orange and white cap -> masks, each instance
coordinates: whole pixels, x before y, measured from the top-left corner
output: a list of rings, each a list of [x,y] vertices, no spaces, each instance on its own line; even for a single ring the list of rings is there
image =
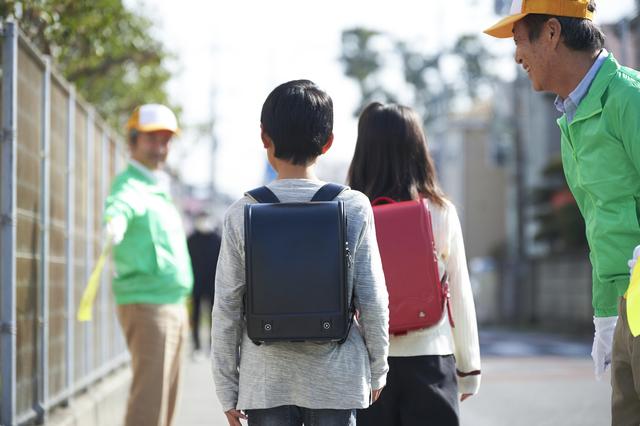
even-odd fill
[[[126,125],[127,131],[135,130],[139,132],[149,132],[161,130],[168,130],[175,134],[179,132],[176,116],[167,106],[160,104],[145,104],[136,108],[133,112]]]
[[[504,18],[494,25],[483,32],[497,38],[509,38],[513,36],[513,25],[524,17],[529,14],[543,14],[557,16],[573,17],[593,20],[594,13],[588,10],[589,0],[513,0],[509,16]]]

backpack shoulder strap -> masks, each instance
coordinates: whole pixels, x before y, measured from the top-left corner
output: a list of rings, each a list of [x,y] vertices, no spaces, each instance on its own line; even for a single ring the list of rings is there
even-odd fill
[[[311,202],[326,201],[330,201],[349,188],[349,187],[343,185],[332,183],[327,183],[318,190],[315,194],[311,200]]]
[[[259,203],[279,203],[280,201],[274,193],[266,186],[261,186],[263,187],[256,188],[252,190],[247,192],[246,194],[255,200]]]

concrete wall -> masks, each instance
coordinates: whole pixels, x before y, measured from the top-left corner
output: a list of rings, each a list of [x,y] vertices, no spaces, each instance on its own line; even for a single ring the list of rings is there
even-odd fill
[[[504,324],[505,320],[520,324],[537,325],[557,331],[591,331],[593,311],[591,301],[591,266],[586,253],[585,254],[563,255],[554,257],[533,259],[525,267],[527,272],[521,281],[514,283],[517,289],[516,312],[512,312],[512,306],[507,306],[503,292],[504,288],[501,279],[499,267],[488,259],[473,258],[470,263],[470,275],[479,324]]]
[[[498,245],[502,244],[506,237],[506,229],[505,225],[507,177],[504,168],[493,161],[490,136],[490,110],[481,106],[467,114],[451,119],[449,123],[445,141],[440,146],[442,153],[439,168],[439,174],[444,190],[456,206],[460,217],[465,243],[467,258],[482,257],[490,255]]]
[[[504,242],[506,236],[505,219],[506,200],[505,198],[507,181],[504,169],[492,164],[489,153],[488,127],[469,128],[465,132],[465,156],[464,181],[465,189],[463,219],[463,232],[468,259],[490,255],[496,248]]]
[[[591,300],[592,292],[591,266],[586,254],[579,256],[566,256],[543,259],[533,261],[531,270],[532,286],[532,298],[531,303],[533,311],[533,320],[542,324],[556,324],[569,327],[591,326],[593,313]]]
[[[53,426],[118,426],[123,424],[131,378],[131,374],[129,368],[122,368],[103,379],[94,386],[73,398],[68,406],[55,408],[46,420],[46,424]]]

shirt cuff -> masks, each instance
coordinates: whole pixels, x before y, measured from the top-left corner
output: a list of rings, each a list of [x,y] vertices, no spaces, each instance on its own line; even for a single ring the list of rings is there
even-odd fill
[[[228,398],[229,394],[225,397],[218,394],[218,398],[224,412],[226,412],[231,409],[236,409],[237,401],[237,399]],[[237,394],[236,393],[236,398],[237,398]]]
[[[461,394],[476,394],[479,390],[481,379],[481,375],[472,375],[464,377],[458,376],[458,392]]]
[[[594,311],[594,316],[597,317],[608,317],[617,316],[618,314],[618,310],[616,305],[615,307],[603,308],[595,308]]]
[[[372,378],[371,382],[371,386],[372,390],[380,389],[386,385],[386,374],[376,379]]]

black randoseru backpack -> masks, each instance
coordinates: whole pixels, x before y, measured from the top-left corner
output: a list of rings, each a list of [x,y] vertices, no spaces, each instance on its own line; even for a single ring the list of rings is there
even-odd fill
[[[353,308],[348,298],[347,275],[352,262],[347,239],[347,218],[343,201],[333,199],[348,188],[338,184],[325,184],[309,202],[281,203],[272,191],[264,186],[247,192],[258,203],[245,205],[244,216],[245,224],[245,257],[246,277],[245,316],[248,336],[254,343],[284,341],[336,341],[342,343],[348,335],[353,315]]]

